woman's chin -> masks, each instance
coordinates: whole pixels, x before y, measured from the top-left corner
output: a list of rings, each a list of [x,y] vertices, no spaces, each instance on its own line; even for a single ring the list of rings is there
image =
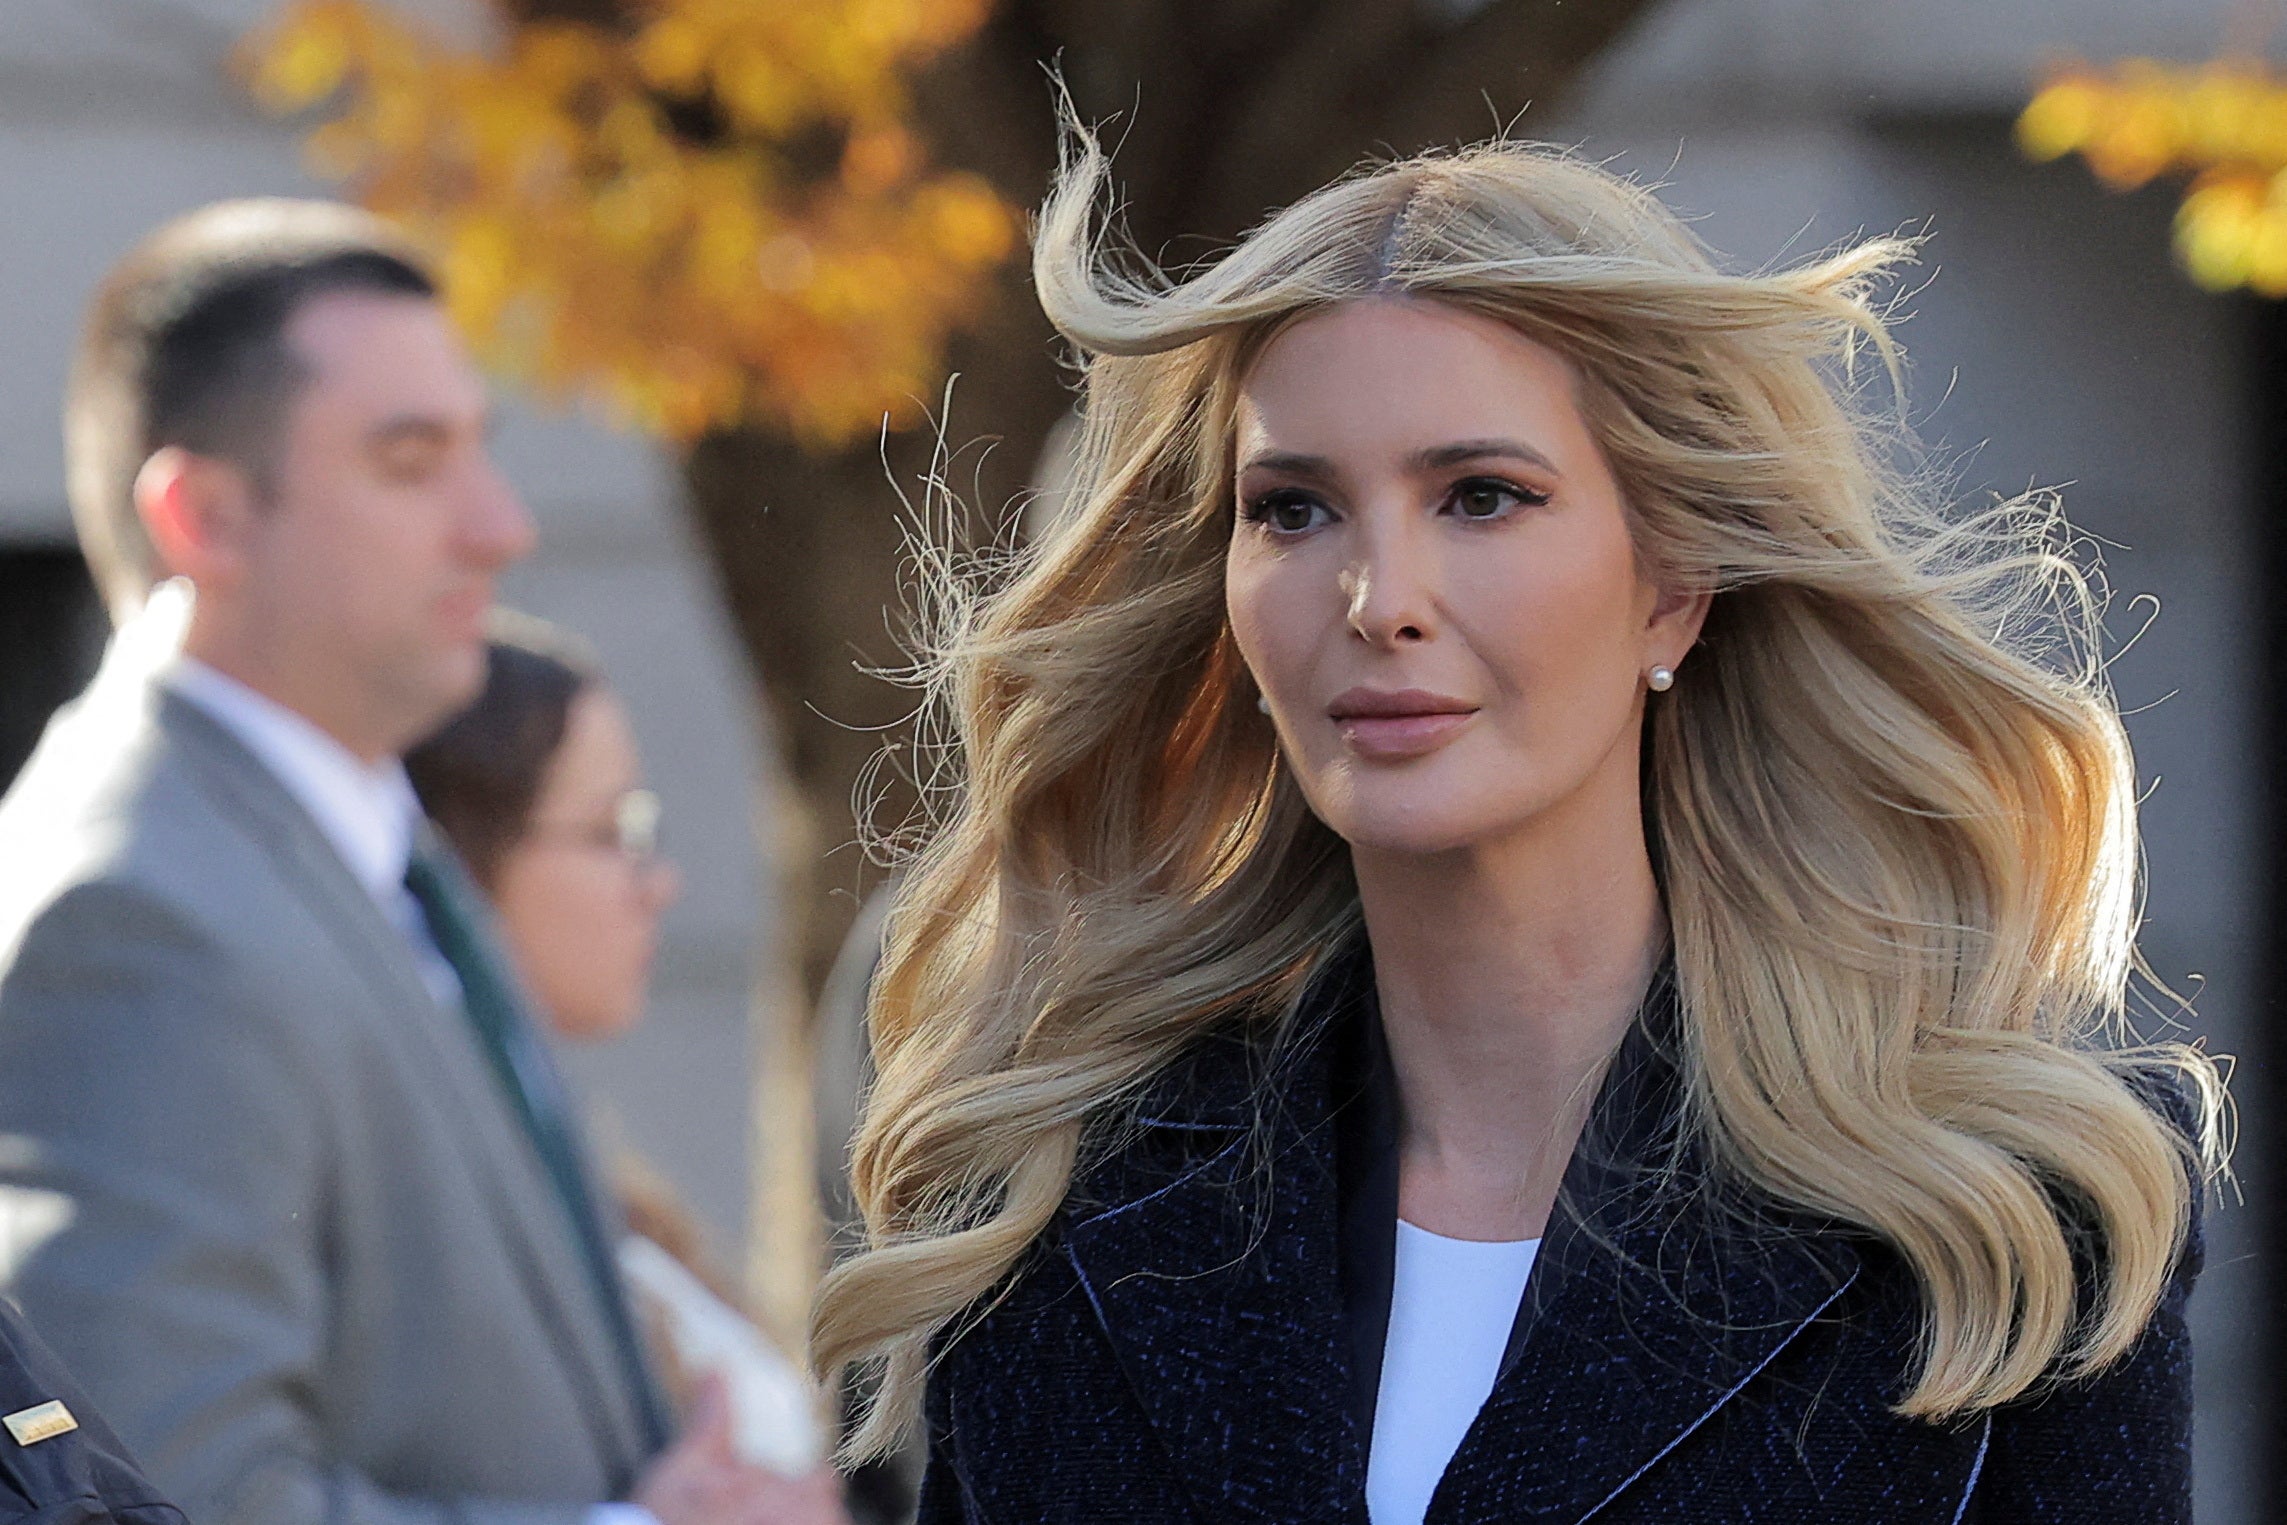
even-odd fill
[[[1404,769],[1329,767],[1305,791],[1320,819],[1356,851],[1427,857],[1458,854],[1515,840],[1564,807],[1592,781],[1587,770],[1558,769],[1512,755],[1494,759],[1455,748]]]
[[[622,1037],[637,1025],[643,1013],[643,1004],[639,997],[628,1000],[591,1000],[571,1008],[559,1007],[553,1014],[552,1029],[560,1040],[581,1045],[607,1043]]]
[[[1490,823],[1452,809],[1449,801],[1411,808],[1401,805],[1345,811],[1327,823],[1357,853],[1428,857],[1464,852],[1501,834]]]

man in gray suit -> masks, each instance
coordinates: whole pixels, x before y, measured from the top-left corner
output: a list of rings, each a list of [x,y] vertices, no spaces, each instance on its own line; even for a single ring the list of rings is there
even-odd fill
[[[467,882],[424,826],[396,756],[476,694],[494,575],[531,547],[533,524],[487,456],[485,393],[418,262],[370,218],[328,203],[260,202],[214,206],[163,229],[127,258],[96,297],[66,411],[70,488],[83,547],[122,628],[97,680],[55,723],[0,810],[0,1278],[170,1496],[202,1525],[605,1525],[803,1525],[842,1518],[830,1471],[791,1481],[737,1459],[719,1394],[674,1444],[612,1258],[615,1233],[555,1074]]]

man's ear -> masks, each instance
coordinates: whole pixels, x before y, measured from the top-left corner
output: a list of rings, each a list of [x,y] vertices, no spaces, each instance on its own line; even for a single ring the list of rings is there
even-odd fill
[[[134,482],[134,506],[156,553],[156,578],[184,576],[206,593],[225,588],[244,577],[250,534],[258,506],[247,475],[232,463],[170,445],[147,458]]]

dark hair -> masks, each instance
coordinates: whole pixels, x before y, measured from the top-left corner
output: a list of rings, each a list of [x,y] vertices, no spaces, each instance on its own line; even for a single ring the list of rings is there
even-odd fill
[[[565,737],[572,707],[580,695],[601,682],[600,671],[587,647],[567,632],[529,616],[498,614],[487,648],[487,678],[477,701],[405,755],[405,767],[426,811],[484,889],[493,890],[503,855],[524,834],[548,769]]]
[[[169,223],[145,239],[112,270],[93,300],[74,361],[64,409],[68,486],[82,550],[116,619],[137,608],[157,577],[154,552],[132,502],[136,477],[152,454],[171,445],[234,463],[267,494],[288,411],[307,375],[284,336],[297,312],[316,297],[348,291],[434,300],[438,288],[408,244],[374,216],[339,203],[269,199],[214,204]]]

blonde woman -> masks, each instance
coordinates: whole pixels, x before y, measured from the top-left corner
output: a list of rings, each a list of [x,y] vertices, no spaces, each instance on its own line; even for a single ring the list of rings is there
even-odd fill
[[[1907,250],[1878,241],[1783,274],[1724,275],[1650,194],[1565,155],[1509,144],[1392,164],[1321,190],[1185,281],[1106,254],[1092,224],[1105,166],[1083,142],[1042,215],[1035,274],[1044,305],[1087,360],[1075,511],[988,597],[955,596],[933,677],[960,766],[958,798],[904,883],[870,1013],[879,1072],[854,1152],[870,1246],[831,1277],[815,1321],[820,1360],[885,1367],[864,1450],[926,1416],[925,1521],[2170,1521],[2188,1518],[2189,1353],[2184,1320],[2219,1096],[2209,1062],[2184,1047],[2124,1047],[2136,856],[2132,765],[2095,663],[2093,602],[2037,505],[1948,517],[1891,468],[1894,349],[1867,291]]]

